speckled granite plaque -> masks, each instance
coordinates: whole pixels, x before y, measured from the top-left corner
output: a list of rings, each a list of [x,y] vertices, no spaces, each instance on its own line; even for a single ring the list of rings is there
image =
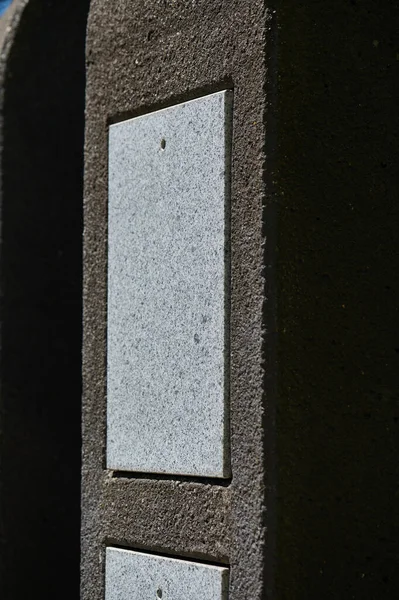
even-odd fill
[[[115,548],[106,548],[106,583],[105,600],[187,600],[191,598],[201,598],[201,600],[226,600],[228,588],[228,568],[210,565]]]
[[[228,406],[228,326],[229,246],[228,217],[232,92],[224,91],[109,126],[109,212],[108,301],[107,406],[107,467],[114,470],[216,477],[229,477]]]

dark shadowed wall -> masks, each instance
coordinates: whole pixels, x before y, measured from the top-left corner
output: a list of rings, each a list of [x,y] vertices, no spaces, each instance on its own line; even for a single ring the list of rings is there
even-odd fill
[[[81,332],[81,288],[82,182],[85,74],[84,69],[85,26],[88,2],[41,1],[31,0],[24,9],[24,2],[17,2],[11,20],[11,28],[6,34],[1,62],[1,326],[0,483],[0,596],[2,600],[78,598],[79,586]]]
[[[399,48],[398,44],[399,4],[392,1],[347,0],[294,2],[278,2],[279,37],[278,48],[278,147],[275,176],[279,198],[278,248],[279,252],[279,402],[277,423],[279,475],[277,574],[278,599],[395,599],[399,585],[399,460],[399,206],[398,167],[399,145]]]

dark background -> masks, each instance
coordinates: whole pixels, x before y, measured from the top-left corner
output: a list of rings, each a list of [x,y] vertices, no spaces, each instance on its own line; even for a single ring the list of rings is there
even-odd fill
[[[395,598],[399,587],[399,435],[399,241],[399,196],[398,192],[399,108],[399,3],[391,1],[347,0],[294,2],[289,0],[278,2],[278,152],[275,176],[279,206],[278,249],[279,394],[277,428],[278,482],[277,597],[283,599],[372,599]]]
[[[12,42],[3,73],[1,105],[1,383],[0,420],[0,596],[2,600],[19,600],[23,598],[79,598],[80,457],[81,381],[81,297],[84,100],[84,48],[88,2],[48,1],[30,1],[24,11]]]

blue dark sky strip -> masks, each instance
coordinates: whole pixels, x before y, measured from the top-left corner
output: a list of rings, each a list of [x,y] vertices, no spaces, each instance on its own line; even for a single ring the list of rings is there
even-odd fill
[[[5,12],[8,7],[12,2],[12,0],[0,0],[0,16]]]

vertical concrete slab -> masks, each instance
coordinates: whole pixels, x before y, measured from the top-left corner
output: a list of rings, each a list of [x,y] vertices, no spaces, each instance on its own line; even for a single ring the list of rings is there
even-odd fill
[[[264,338],[273,339],[273,309],[265,319],[265,237],[270,223],[264,224],[266,75],[265,60],[265,0],[239,0],[232,2],[166,2],[92,0],[88,25],[85,196],[84,359],[82,542],[82,599],[104,598],[105,548],[110,545],[217,563],[231,567],[230,600],[261,599],[273,580],[264,576],[264,556],[273,550],[267,542],[269,513],[266,509],[266,482],[274,477],[265,460],[265,438],[272,449],[273,437],[265,435],[265,414],[272,423],[273,392],[265,398],[265,391],[273,388],[274,366],[268,357],[266,381]],[[233,90],[230,215],[230,269],[229,320],[223,315],[225,260],[221,225],[227,222],[222,192],[225,183],[224,122],[220,116],[200,118],[197,103],[225,99],[225,90]],[[123,137],[125,128],[152,118],[154,137],[140,133],[141,155],[127,153],[117,174],[109,161],[113,130]],[[112,289],[117,274],[112,263],[118,252],[130,263],[130,276],[140,280],[133,290],[151,289],[153,295],[138,297],[120,290],[119,308],[129,317],[110,327],[119,305]],[[117,344],[109,342],[131,334],[150,359],[140,364],[138,350],[128,345],[127,360],[137,368],[106,371]],[[231,478],[222,457],[222,399],[222,372],[228,383]],[[175,145],[172,128],[167,135],[157,126],[159,115],[169,115],[183,105],[190,116]],[[114,183],[123,184],[135,202],[138,187],[145,202],[139,209],[140,232],[134,231],[128,198],[118,197]],[[132,421],[147,415],[146,453],[139,453],[139,440],[126,438],[122,428],[136,427],[136,438],[144,432]],[[122,411],[113,424],[109,412],[116,392],[129,400],[126,422]],[[212,312],[199,313],[214,320],[202,323],[197,310],[209,289]],[[228,372],[221,358],[223,326],[229,339]],[[176,150],[179,164],[189,170],[187,179],[170,175],[177,170],[172,159]],[[112,197],[125,208],[124,220],[114,221]],[[162,386],[171,394],[177,381],[177,405],[161,396]],[[138,138],[128,135],[119,149],[134,148]],[[140,180],[134,161],[149,175],[150,166],[156,176]],[[144,311],[132,322],[131,303],[137,303]],[[143,324],[151,326],[153,340],[143,338]],[[132,444],[128,463],[123,460],[127,439]],[[165,431],[156,409],[164,407]],[[166,319],[150,321],[150,314],[167,315]],[[184,434],[179,441],[178,419],[184,424]],[[177,363],[184,365],[184,379],[180,379]],[[166,204],[159,203],[166,181]],[[155,163],[146,163],[151,147]],[[159,267],[164,259],[168,277]],[[174,282],[178,284],[176,297],[172,296]],[[192,142],[184,147],[185,135]],[[273,269],[268,267],[269,284]]]
[[[228,568],[215,566],[189,561],[115,548],[106,548],[105,600],[185,600],[189,598],[200,598],[204,600],[227,600],[228,584]]]
[[[398,272],[398,180],[395,159],[399,152],[396,42],[399,18],[399,5],[366,1],[336,0],[274,3],[263,0],[127,1],[92,0],[88,39],[88,69],[86,174],[84,402],[82,581],[82,600],[103,599],[105,548],[108,543],[230,565],[229,600],[372,598],[396,598],[399,584],[397,486],[398,477]],[[225,481],[162,474],[110,473],[105,462],[106,421],[108,140],[108,125],[227,88],[234,88],[231,205],[230,409],[232,479]]]
[[[218,477],[229,476],[228,437],[229,325],[228,314],[230,277],[229,260],[229,197],[232,91],[223,91],[112,125],[109,131],[108,277],[107,354],[107,467],[116,470]]]

